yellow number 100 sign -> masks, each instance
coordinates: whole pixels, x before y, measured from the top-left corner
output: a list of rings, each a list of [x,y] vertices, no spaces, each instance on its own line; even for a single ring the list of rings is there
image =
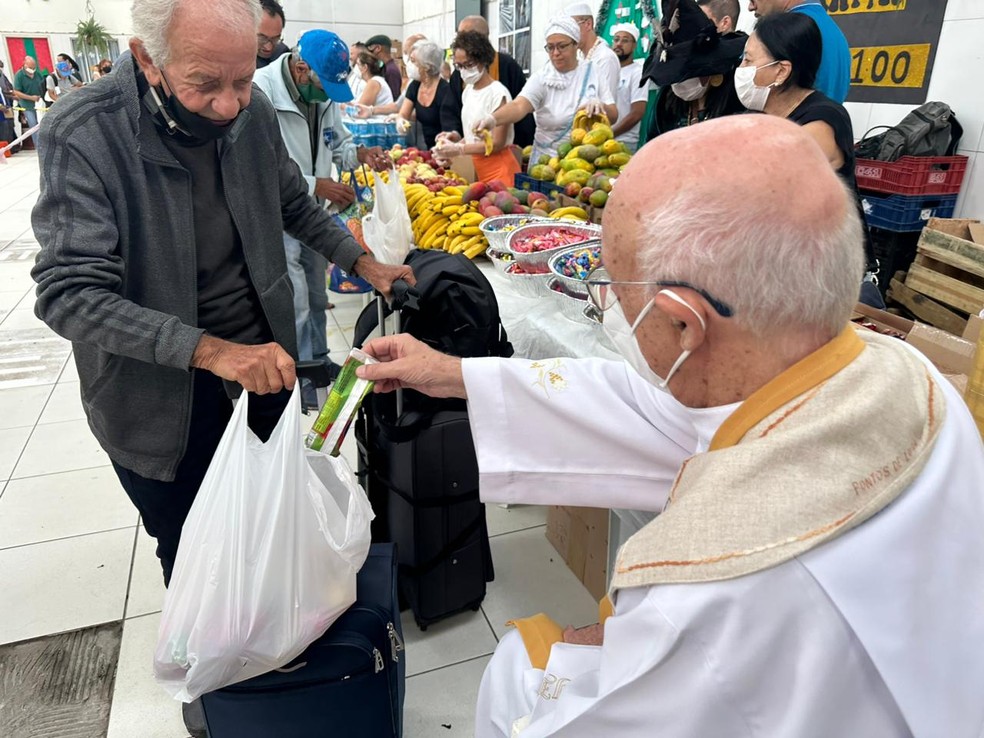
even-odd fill
[[[931,44],[912,44],[891,46],[851,48],[852,60],[852,72],[851,85],[858,86],[913,88],[921,88],[924,83],[931,48]]]

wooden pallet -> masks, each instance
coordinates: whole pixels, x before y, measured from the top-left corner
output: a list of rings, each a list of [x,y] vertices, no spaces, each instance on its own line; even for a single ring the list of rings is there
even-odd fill
[[[984,307],[984,245],[972,242],[972,229],[979,225],[976,221],[941,219],[933,219],[922,232],[917,248],[917,254],[903,281],[893,278],[889,296],[909,309],[919,318],[959,336],[965,326],[967,314],[978,314]]]

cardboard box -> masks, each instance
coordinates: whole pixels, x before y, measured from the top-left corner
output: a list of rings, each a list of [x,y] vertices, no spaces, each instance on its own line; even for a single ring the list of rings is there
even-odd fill
[[[907,342],[919,349],[934,365],[963,394],[967,384],[967,377],[972,369],[977,342],[967,338],[980,333],[981,318],[972,318],[963,337],[959,337],[937,328],[903,318],[899,316],[858,303],[855,307],[855,314],[879,328],[902,334]]]
[[[607,592],[608,529],[609,511],[605,509],[558,506],[548,508],[546,537],[566,563],[568,567],[585,586],[594,598],[600,600]]]

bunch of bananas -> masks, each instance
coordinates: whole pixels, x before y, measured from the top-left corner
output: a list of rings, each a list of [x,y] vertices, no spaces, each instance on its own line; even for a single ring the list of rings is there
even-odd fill
[[[489,244],[478,226],[485,219],[477,209],[478,202],[462,203],[466,186],[448,186],[439,192],[432,192],[423,184],[405,184],[404,189],[412,222],[413,236],[419,249],[440,249],[453,254],[462,254],[471,259],[484,252]]]

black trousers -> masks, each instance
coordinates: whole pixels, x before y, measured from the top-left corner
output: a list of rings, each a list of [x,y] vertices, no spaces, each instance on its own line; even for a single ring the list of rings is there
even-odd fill
[[[194,396],[188,445],[173,482],[164,482],[146,478],[113,462],[114,468],[124,489],[139,512],[146,531],[157,540],[156,553],[162,565],[165,587],[169,583],[177,552],[182,527],[226,427],[231,417],[233,406],[224,389],[222,380],[209,372],[194,370]],[[290,392],[286,390],[274,395],[252,395],[249,399],[248,417],[249,427],[265,442],[275,427],[290,397]]]

